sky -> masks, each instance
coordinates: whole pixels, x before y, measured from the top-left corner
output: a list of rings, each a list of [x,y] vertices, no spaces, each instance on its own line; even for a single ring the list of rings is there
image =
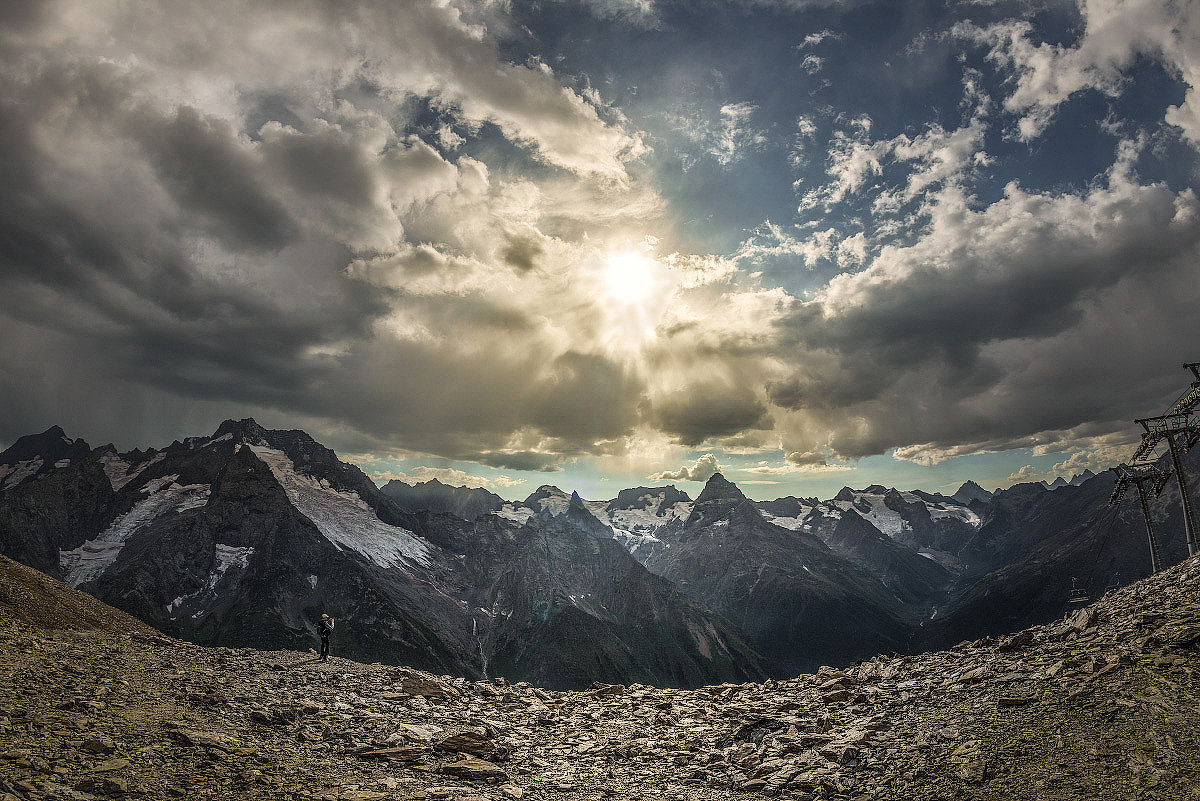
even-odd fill
[[[1200,359],[1200,5],[1162,0],[875,2],[868,0],[460,0],[247,2],[65,0],[0,5],[0,445],[56,424],[91,443],[143,448],[213,431],[222,419],[252,417],[270,428],[302,428],[380,481],[438,479],[520,499],[544,483],[604,499],[629,486],[673,483],[694,496],[717,469],[755,498],[830,495],[870,484],[950,492],[969,478],[990,489],[1115,465],[1137,440],[1133,418],[1161,413],[1192,378],[1180,365]]]

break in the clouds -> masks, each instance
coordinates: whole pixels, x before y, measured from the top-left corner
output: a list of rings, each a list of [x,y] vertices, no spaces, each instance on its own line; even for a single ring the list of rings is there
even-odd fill
[[[222,417],[253,415],[272,425],[304,427],[337,447],[371,455],[376,476],[433,477],[508,489],[551,472],[571,477],[703,481],[722,464],[735,480],[807,482],[881,454],[914,470],[966,455],[995,454],[997,479],[1105,466],[1133,436],[1128,420],[1164,405],[1185,378],[1177,364],[1200,358],[1197,81],[1200,17],[1188,4],[1140,0],[1064,3],[886,4],[770,0],[530,2],[146,3],[58,0],[0,11],[0,440],[61,423],[73,433],[125,446],[153,444],[213,427]]]

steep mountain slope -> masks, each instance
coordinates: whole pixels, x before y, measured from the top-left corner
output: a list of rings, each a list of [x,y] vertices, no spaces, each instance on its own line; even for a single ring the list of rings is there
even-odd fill
[[[146,641],[163,642],[167,641],[158,632],[135,618],[84,593],[75,591],[58,581],[37,570],[0,555],[0,619],[8,625],[21,625],[40,631],[82,631],[113,635],[134,635]]]
[[[595,531],[582,531],[587,548],[559,531],[558,548],[533,548],[543,534],[489,514],[473,524],[447,513],[412,513],[381,492],[363,473],[301,431],[272,431],[247,420],[226,422],[210,437],[189,438],[160,451],[119,453],[108,447],[91,451],[82,443],[72,463],[30,475],[0,494],[0,542],[5,552],[83,589],[170,634],[206,644],[306,649],[313,641],[313,622],[325,611],[340,619],[336,648],[357,658],[413,665],[441,673],[480,675],[501,647],[515,677],[537,675],[550,683],[632,680],[707,682],[758,676],[758,658],[730,626],[665,586],[610,540],[610,529],[583,511]],[[572,604],[566,619],[591,638],[597,653],[621,654],[621,658],[579,660],[584,649],[564,649],[553,634],[555,621],[522,613],[518,607],[553,604],[558,597],[603,595],[618,574],[629,597],[643,601],[644,609],[608,601],[605,609]],[[573,503],[564,494],[545,492],[539,521]],[[50,431],[49,445],[67,441]],[[654,642],[656,651],[629,647]]]
[[[686,520],[669,523],[657,532],[666,547],[645,561],[648,569],[677,583],[685,592],[726,617],[747,632],[752,642],[783,674],[829,662],[842,662],[904,647],[906,626],[893,595],[876,579],[832,551],[813,535],[783,528],[766,521],[755,505],[719,473],[710,478]]]
[[[727,622],[696,603],[668,581],[649,574],[611,536],[611,532],[584,509],[571,508],[563,514],[538,516],[509,537],[486,591],[474,601],[481,608],[506,611],[493,616],[490,674],[523,675],[547,687],[580,686],[594,680],[694,686],[717,674],[737,681],[764,678],[764,666],[742,635]]]
[[[994,513],[979,532],[984,544],[991,559],[998,559],[1003,566],[962,587],[956,602],[931,630],[931,645],[936,646],[1007,631],[1052,619],[1067,610],[1068,595],[1073,584],[1095,599],[1108,589],[1150,575],[1150,562],[1144,518],[1134,491],[1128,492],[1118,508],[1106,505],[1114,483],[1111,472],[1096,476],[1077,487],[1068,485],[1052,491],[1034,485],[1020,485],[997,495]],[[1165,565],[1176,564],[1187,557],[1182,510],[1177,483],[1172,479],[1151,505]],[[1199,491],[1200,453],[1194,450],[1185,457],[1193,498]]]
[[[1082,516],[1105,502],[1114,482],[1110,473],[1084,487],[1066,487],[1058,491],[1050,491],[1039,483],[1024,483],[996,492],[987,507],[981,526],[960,548],[958,555],[972,565],[971,573],[976,577],[1020,558],[1046,539],[1080,520]]]
[[[414,511],[432,511],[452,514],[465,520],[472,521],[485,514],[493,513],[501,509],[506,503],[504,499],[482,488],[459,487],[447,485],[435,478],[412,485],[396,480],[389,480],[381,489],[382,493],[404,507]]]
[[[919,606],[927,605],[941,596],[951,583],[952,575],[936,561],[926,557],[885,535],[852,508],[833,519],[822,518],[818,509],[808,528],[834,552],[844,556],[876,578],[902,602]]]

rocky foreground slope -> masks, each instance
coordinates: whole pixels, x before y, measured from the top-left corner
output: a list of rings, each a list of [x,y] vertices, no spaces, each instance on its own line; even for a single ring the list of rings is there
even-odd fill
[[[1061,621],[996,641],[984,640],[921,656],[887,657],[787,680],[683,690],[605,684],[586,691],[554,692],[501,680],[475,682],[335,658],[325,665],[308,653],[201,647],[157,636],[119,612],[70,615],[73,591],[5,559],[0,564],[4,580],[26,588],[0,597],[0,799],[234,797],[313,799],[696,799],[780,797],[798,799],[1114,799],[1195,798],[1200,779],[1200,568],[1199,557],[1111,595]]]

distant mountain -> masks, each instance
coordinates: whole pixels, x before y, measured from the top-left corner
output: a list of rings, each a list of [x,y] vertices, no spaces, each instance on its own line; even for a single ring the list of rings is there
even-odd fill
[[[751,637],[751,642],[785,675],[830,662],[842,662],[903,647],[907,627],[893,595],[873,576],[834,552],[812,534],[768,523],[753,503],[719,473],[710,478],[687,518],[672,520],[655,534],[665,546],[644,561],[648,569],[677,583],[685,592],[734,622]]]
[[[502,672],[560,688],[595,682],[692,684],[733,681],[854,661],[881,652],[943,646],[1048,620],[1062,614],[1072,579],[1093,596],[1149,573],[1144,523],[1132,492],[1118,510],[1106,506],[1113,475],[1084,472],[1053,486],[1029,482],[991,493],[968,481],[952,496],[884,487],[842,488],[832,500],[790,497],[755,503],[718,473],[695,501],[674,486],[628,488],[610,500],[588,500],[546,484],[520,502],[431,480],[411,487],[395,481],[382,489],[303,431],[267,430],[252,420],[226,421],[210,436],[190,437],[161,449],[118,451],[112,444],[93,449],[56,428],[20,439],[0,455],[0,553],[56,576],[170,634],[202,643],[305,649],[314,641],[313,624],[323,610],[341,619],[334,646],[348,655],[470,677]],[[1167,565],[1185,554],[1178,490],[1172,481],[1153,505]],[[1185,457],[1193,476],[1200,476],[1200,448]]]
[[[1037,484],[1021,484],[997,493],[986,521],[963,555],[979,566],[993,566],[981,574],[978,566],[958,590],[954,604],[931,626],[929,645],[936,646],[1013,630],[1061,616],[1068,609],[1068,596],[1073,584],[1094,600],[1113,587],[1150,576],[1150,558],[1144,518],[1134,489],[1128,492],[1117,508],[1107,504],[1116,479],[1107,471],[1076,486],[1070,485],[1050,491]],[[1174,565],[1188,557],[1178,485],[1173,477],[1151,505],[1165,566]],[[1185,456],[1193,498],[1200,490],[1200,449],[1194,449]],[[1168,455],[1160,459],[1163,469],[1171,464]]]
[[[852,508],[843,512],[840,516],[812,524],[811,531],[834,552],[844,556],[876,578],[902,602],[919,606],[928,604],[949,588],[953,574],[934,560],[884,534]]]
[[[505,609],[503,626],[491,634],[489,672],[495,675],[522,676],[548,687],[579,687],[596,680],[692,686],[710,682],[716,674],[737,682],[765,678],[764,663],[739,630],[684,594],[669,581],[649,574],[611,537],[611,531],[584,508],[570,507],[560,515],[545,514],[529,520],[513,535],[485,595],[472,600],[484,608]]]
[[[972,480],[968,480],[954,493],[950,497],[959,502],[965,505],[969,505],[973,501],[987,502],[991,499],[992,493],[985,490],[978,484]]]
[[[1084,471],[1073,476],[1068,483],[1073,486],[1079,486],[1097,475],[1089,469],[1085,469]]]
[[[14,444],[0,454],[0,489],[9,489],[29,480],[44,476],[58,469],[62,469],[89,455],[91,450],[85,441],[70,439],[60,427],[54,426],[44,432],[19,438]]]
[[[845,487],[830,501],[788,498],[756,504],[768,520],[785,528],[808,531],[818,536],[835,550],[856,560],[862,559],[863,553],[839,550],[849,543],[832,535],[834,521],[840,521],[844,513],[854,511],[882,535],[894,541],[914,556],[920,554],[939,563],[945,569],[957,572],[959,565],[955,553],[974,533],[982,521],[976,511],[951,498],[919,491],[901,492],[875,484],[861,490]]]
[[[414,511],[432,511],[452,514],[465,520],[472,521],[483,515],[496,512],[506,504],[504,499],[482,488],[467,488],[447,485],[435,478],[412,485],[396,480],[388,481],[381,489],[382,493],[404,507]]]
[[[1069,480],[1061,476],[1055,478],[1051,483],[1044,480],[1040,482],[1045,488],[1053,490],[1068,486],[1079,486],[1097,475],[1089,469],[1085,470],[1072,476]]]
[[[0,456],[0,473],[23,476],[0,492],[0,551],[87,592],[174,636],[208,644],[305,649],[315,641],[313,626],[323,611],[339,619],[334,648],[360,660],[400,663],[444,673],[479,677],[500,663],[511,680],[536,677],[550,686],[585,686],[593,681],[703,684],[760,677],[760,660],[736,629],[650,573],[613,541],[607,526],[559,491],[530,498],[547,500],[534,523],[525,527],[493,514],[471,522],[446,513],[408,510],[379,490],[367,476],[301,431],[267,430],[252,420],[225,421],[212,436],[187,438],[162,450],[118,452],[112,447],[93,450],[56,430],[20,440]],[[588,636],[566,647],[560,637],[584,631]],[[561,502],[564,519],[551,518]]]
[[[642,563],[665,546],[654,533],[672,521],[686,519],[692,510],[692,502],[689,496],[672,485],[654,488],[639,487],[622,490],[615,499],[607,502],[590,502],[587,507],[597,518],[611,527],[615,539]]]

